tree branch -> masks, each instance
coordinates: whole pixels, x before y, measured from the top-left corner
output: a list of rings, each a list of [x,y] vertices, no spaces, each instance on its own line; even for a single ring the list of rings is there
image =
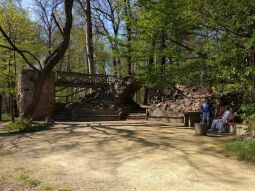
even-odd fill
[[[44,62],[45,64],[44,72],[50,72],[60,60],[63,56],[65,53],[65,52],[69,45],[71,29],[72,27],[72,20],[73,18],[72,13],[73,1],[75,0],[65,0],[65,9],[66,17],[65,26],[63,32],[63,40],[60,45],[56,48],[56,50],[47,57]]]
[[[51,15],[54,21],[62,36],[64,36],[63,30],[62,29],[55,16],[53,12]]]
[[[42,71],[42,67],[40,62],[39,59],[30,52],[25,50],[20,50],[20,52],[28,54],[34,59],[38,62],[40,68]],[[0,44],[0,47],[10,50],[15,51],[17,50],[11,47]]]
[[[39,70],[34,66],[32,65],[34,64],[31,64],[23,53],[23,51],[19,50],[8,36],[5,32],[1,26],[0,27],[0,31],[4,37],[12,47],[14,51],[16,51],[25,61],[29,66],[30,67],[34,70],[38,72],[40,72],[40,70]],[[38,58],[37,60],[39,61]],[[34,59],[34,56],[33,57]]]

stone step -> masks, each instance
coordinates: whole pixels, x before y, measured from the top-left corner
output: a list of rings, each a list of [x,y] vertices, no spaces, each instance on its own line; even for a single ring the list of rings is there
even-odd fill
[[[145,120],[146,118],[146,113],[144,112],[132,111],[128,113],[127,114],[125,118],[128,120]]]
[[[144,113],[127,113],[127,116],[146,116],[146,114]]]
[[[56,121],[66,121],[71,120],[71,117],[68,111],[64,110],[60,110],[58,111],[54,114],[53,119]]]

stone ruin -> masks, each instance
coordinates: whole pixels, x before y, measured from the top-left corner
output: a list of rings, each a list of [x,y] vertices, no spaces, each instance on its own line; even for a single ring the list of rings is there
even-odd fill
[[[133,101],[133,97],[136,91],[138,91],[140,87],[134,76],[128,76],[120,79],[116,79],[112,82],[107,85],[105,85],[101,88],[94,88],[94,92],[86,96],[79,102],[73,103],[66,106],[69,111],[69,115],[84,115],[88,114],[91,115],[106,114],[121,115],[130,110],[135,109],[139,107],[139,105]],[[46,81],[43,87],[39,103],[32,117],[34,121],[35,120],[45,120],[49,116],[53,116],[56,107],[55,100],[55,72],[52,72],[49,77]],[[18,99],[20,114],[22,115],[26,109],[33,99],[34,81],[36,77],[36,72],[32,70],[24,70],[20,75],[18,83]],[[91,84],[89,88],[93,88]]]
[[[43,86],[41,94],[39,103],[32,117],[34,121],[35,120],[44,120],[47,116],[51,116],[54,110],[55,106],[55,76],[54,72],[52,72],[45,82],[44,86]],[[18,83],[18,95],[19,113],[22,115],[26,109],[29,103],[31,103],[33,99],[34,81],[36,77],[36,72],[32,70],[23,70],[21,74],[20,75]]]
[[[231,93],[225,94],[221,94],[212,88],[205,88],[197,86],[193,86],[175,85],[177,86],[172,86],[164,90],[154,90],[151,95],[153,104],[148,110],[148,114],[151,119],[157,120],[162,119],[169,122],[183,122],[184,114],[187,113],[199,113],[201,104],[205,98],[209,98],[211,106],[215,112],[220,106],[227,105],[231,106],[234,110],[234,111],[238,111],[240,107],[241,103],[241,96],[236,94]]]
[[[209,98],[212,104],[212,105],[216,105],[218,101],[216,98],[217,94],[215,90],[208,88],[203,88],[196,86],[189,86],[177,85],[166,89],[164,91],[156,90],[152,95],[154,98],[154,104],[150,107],[148,111],[149,119],[154,120],[163,120],[169,122],[183,122],[184,114],[188,112],[200,112],[200,105],[204,100],[205,97]]]
[[[67,107],[69,111],[72,115],[76,116],[93,115],[91,114],[100,115],[118,115],[121,119],[125,113],[131,110],[135,110],[141,107],[137,103],[133,101],[133,97],[136,91],[138,91],[140,87],[138,82],[135,80],[134,76],[127,76],[127,77],[116,79],[107,86],[94,90],[95,91],[86,96],[79,102],[73,103],[68,105]]]

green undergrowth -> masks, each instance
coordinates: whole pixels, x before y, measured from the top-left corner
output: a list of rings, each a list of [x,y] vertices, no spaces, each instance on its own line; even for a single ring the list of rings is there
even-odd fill
[[[223,149],[224,151],[225,156],[229,157],[234,156],[232,157],[236,157],[240,160],[250,161],[255,162],[255,141],[253,140],[249,140],[233,139],[225,144]]]
[[[31,173],[30,175],[29,172],[23,168],[17,168],[16,171],[17,172],[16,179],[20,185],[21,185],[27,188],[32,189],[40,190],[45,191],[51,191],[56,190],[53,186],[47,183],[43,183],[43,182],[31,177]]]
[[[17,178],[18,182],[22,185],[29,188],[33,188],[38,187],[41,183],[42,182],[36,179],[34,179],[30,177],[29,176],[27,172],[23,170],[21,170],[18,175]]]
[[[43,122],[42,123],[36,122],[34,122],[28,119],[19,119],[15,122],[12,122],[6,125],[8,129],[9,132],[36,132],[46,130],[50,128],[51,124]]]

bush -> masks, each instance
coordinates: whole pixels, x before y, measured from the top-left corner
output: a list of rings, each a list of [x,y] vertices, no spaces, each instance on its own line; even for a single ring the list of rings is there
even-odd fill
[[[2,113],[1,119],[2,117],[2,121],[8,121],[12,118],[11,117],[9,114],[5,113],[3,115]]]
[[[229,142],[225,145],[224,151],[227,156],[234,156],[239,157],[237,158],[241,160],[254,161],[255,163],[255,141],[253,140],[241,140],[237,139]]]
[[[244,120],[248,123],[250,124],[255,122],[255,103],[250,103],[248,104],[243,104],[241,107],[242,112],[243,112],[241,116],[242,116],[243,120]]]
[[[37,123],[33,122],[29,119],[21,118],[15,122],[11,123],[8,124],[7,127],[10,132],[18,132],[16,131],[23,132],[35,132],[45,130],[49,128],[50,126],[50,124],[46,123]]]

